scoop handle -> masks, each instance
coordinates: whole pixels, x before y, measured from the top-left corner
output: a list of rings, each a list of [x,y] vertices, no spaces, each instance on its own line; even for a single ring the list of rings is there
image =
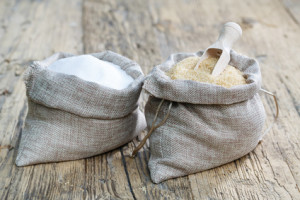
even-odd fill
[[[222,44],[223,48],[230,51],[230,50],[235,42],[242,36],[242,30],[240,26],[236,23],[232,22],[225,23],[220,33],[220,35],[218,39],[218,41]]]

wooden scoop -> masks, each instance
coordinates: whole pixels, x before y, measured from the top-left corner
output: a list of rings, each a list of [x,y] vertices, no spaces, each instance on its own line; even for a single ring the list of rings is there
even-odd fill
[[[214,68],[212,74],[213,76],[217,76],[224,71],[230,60],[230,51],[233,45],[242,35],[242,30],[240,26],[236,23],[232,22],[228,22],[223,26],[218,39],[217,41],[206,49],[204,53],[200,58],[194,70],[198,69],[199,65],[201,62],[209,57],[219,57],[219,59]]]

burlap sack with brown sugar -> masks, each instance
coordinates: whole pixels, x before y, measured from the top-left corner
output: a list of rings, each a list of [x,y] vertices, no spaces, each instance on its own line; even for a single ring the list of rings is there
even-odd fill
[[[228,89],[217,85],[186,80],[171,80],[165,73],[178,62],[185,58],[192,56],[202,56],[202,51],[194,54],[188,53],[172,54],[166,62],[156,67],[147,77],[143,87],[150,95],[149,99],[146,105],[145,112],[148,127],[151,127],[157,108],[162,99],[166,99],[158,116],[157,123],[161,122],[167,113],[170,101],[173,102],[169,116],[164,124],[155,130],[150,137],[150,148],[151,156],[148,164],[153,182],[158,183],[165,180],[198,172],[219,166],[232,161],[241,157],[253,150],[256,146],[261,138],[262,130],[265,118],[265,112],[258,92],[261,86],[261,75],[258,63],[253,59],[238,54],[232,51],[230,65],[235,66],[245,74],[247,80],[247,84],[232,87]]]
[[[58,53],[43,61],[33,63],[26,72],[24,77],[26,86],[28,101],[28,112],[25,123],[16,160],[16,165],[21,166],[39,163],[63,161],[79,159],[89,157],[109,151],[127,143],[146,127],[146,122],[143,114],[138,107],[138,101],[142,87],[144,76],[139,65],[129,59],[109,51],[92,55],[101,60],[108,61],[120,66],[128,74],[134,79],[133,83],[123,90],[117,90],[105,87],[93,82],[86,81],[75,76],[54,72],[46,69],[50,64],[59,59],[72,56],[64,53]]]

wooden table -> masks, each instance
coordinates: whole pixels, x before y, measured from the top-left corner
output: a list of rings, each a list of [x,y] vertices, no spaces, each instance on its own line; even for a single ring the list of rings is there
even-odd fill
[[[225,0],[221,1],[213,0],[194,1],[174,0],[155,1],[139,0],[118,1],[110,0],[54,0],[50,1],[8,0],[0,0],[0,7],[0,179],[0,199],[153,199],[300,199],[300,83],[300,2],[296,0],[251,0],[241,1]],[[184,177],[166,181],[160,184],[153,184],[150,179],[147,164],[150,155],[148,147],[144,147],[135,159],[129,158],[129,154],[137,143],[136,141],[103,155],[81,160],[24,167],[16,167],[14,163],[27,110],[25,90],[21,75],[32,60],[40,60],[58,51],[68,52],[78,54],[98,52],[108,49],[124,55],[138,62],[146,75],[156,65],[165,60],[169,54],[176,52],[193,52],[205,48],[216,40],[222,24],[228,21],[240,23],[244,31],[242,39],[235,45],[235,50],[251,57],[255,57],[260,63],[263,79],[263,88],[273,92],[278,96],[280,107],[280,118],[254,151],[240,159],[220,167]],[[271,124],[275,113],[275,107],[270,97],[261,94],[267,115],[266,127]]]

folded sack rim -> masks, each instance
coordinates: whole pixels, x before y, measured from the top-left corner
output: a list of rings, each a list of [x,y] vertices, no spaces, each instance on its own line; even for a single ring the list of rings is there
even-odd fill
[[[103,119],[111,119],[120,118],[126,116],[135,110],[138,106],[138,101],[142,87],[145,78],[140,66],[135,62],[125,57],[111,51],[103,51],[105,52],[89,54],[101,60],[108,61],[120,66],[125,72],[131,76],[134,80],[128,87],[121,90],[106,87],[96,83],[84,80],[74,75],[69,75],[48,70],[47,67],[53,62],[59,59],[69,57],[74,55],[66,53],[57,53],[44,60],[33,62],[26,71],[23,77],[26,87],[27,96],[36,103],[52,108],[60,109],[84,117],[89,117]],[[68,99],[76,96],[78,100],[78,104],[68,104]],[[60,93],[66,98],[57,100],[55,96],[51,97],[51,94],[55,94]],[[78,92],[86,93],[88,95],[77,95]],[[80,107],[89,108],[89,110],[85,109],[80,109]],[[62,84],[61,81],[68,83],[69,84]],[[112,112],[112,110],[118,110],[118,112]],[[104,97],[107,100],[101,101]],[[77,87],[77,89],[73,88],[72,86]]]
[[[230,88],[226,88],[218,85],[188,80],[173,80],[168,76],[165,73],[173,67],[177,63],[186,58],[193,56],[200,56],[204,53],[201,51],[194,53],[178,53],[170,55],[168,61],[155,67],[148,76],[147,74],[143,87],[150,95],[163,99],[176,102],[196,104],[231,104],[244,101],[252,98],[261,88],[261,74],[258,62],[256,60],[243,55],[239,54],[232,50],[231,53],[231,59],[229,64],[237,68],[244,73],[247,84],[234,86]]]

